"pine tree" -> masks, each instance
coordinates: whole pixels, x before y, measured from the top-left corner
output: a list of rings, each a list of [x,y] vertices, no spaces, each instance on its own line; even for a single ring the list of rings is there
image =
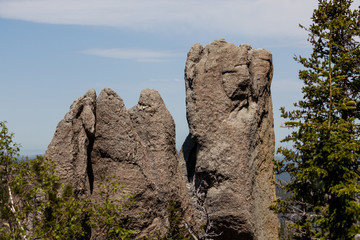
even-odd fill
[[[304,83],[302,100],[294,104],[296,110],[288,111],[281,107],[282,117],[289,120],[284,125],[296,129],[282,141],[293,144],[291,148],[282,147],[277,150],[283,155],[285,159],[275,161],[275,168],[277,173],[286,172],[290,174],[291,180],[286,184],[279,183],[283,189],[291,193],[291,197],[284,199],[279,199],[272,207],[277,213],[295,213],[296,219],[291,225],[295,235],[300,239],[353,239],[354,235],[360,232],[360,206],[359,202],[360,184],[360,137],[359,133],[360,101],[360,47],[359,43],[360,29],[359,9],[351,10],[352,0],[319,0],[317,9],[313,11],[312,22],[309,28],[301,27],[308,31],[308,41],[312,44],[313,53],[307,58],[301,57],[294,57],[303,67],[299,72],[299,77]]]
[[[79,199],[75,197],[71,184],[62,184],[55,171],[55,163],[49,159],[39,156],[35,159],[19,159],[19,145],[13,142],[13,134],[8,132],[5,122],[0,122],[0,240],[19,239],[25,240],[32,239],[45,239],[49,240],[62,239],[118,239],[129,240],[135,238],[133,231],[129,230],[124,222],[123,211],[132,205],[132,196],[124,194],[122,199],[113,199],[112,196],[114,192],[122,191],[122,187],[117,183],[113,177],[102,178],[99,185],[101,201],[97,201],[89,199]]]

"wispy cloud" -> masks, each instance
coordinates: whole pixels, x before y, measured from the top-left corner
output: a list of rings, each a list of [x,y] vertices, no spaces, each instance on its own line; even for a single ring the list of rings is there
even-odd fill
[[[0,17],[5,18],[55,24],[69,24],[92,25],[123,27],[132,29],[148,31],[157,30],[163,31],[174,30],[188,33],[202,31],[238,34],[251,35],[267,37],[294,37],[304,34],[298,27],[298,23],[309,24],[312,9],[316,7],[316,1],[312,0],[184,0],[180,1],[162,0],[45,0],[0,0]]]
[[[139,62],[161,62],[168,61],[172,58],[179,56],[180,54],[175,52],[167,51],[160,51],[145,49],[136,49],[116,48],[112,48],[108,49],[104,48],[96,48],[92,49],[88,49],[80,52],[80,53],[85,54],[98,56],[103,57],[111,58],[124,59],[135,60]]]

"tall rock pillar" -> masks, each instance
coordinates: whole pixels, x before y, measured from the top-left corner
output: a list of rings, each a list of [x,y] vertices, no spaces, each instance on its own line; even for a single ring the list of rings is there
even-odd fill
[[[271,183],[274,178],[273,164],[274,152],[274,137],[272,104],[270,88],[273,70],[271,53],[263,49],[254,50],[248,45],[242,45],[238,47],[223,40],[217,40],[204,47],[199,44],[194,44],[188,54],[185,71],[187,115],[190,133],[183,146],[180,156],[183,174],[187,182],[188,193],[192,201],[193,221],[200,225],[205,224],[207,214],[213,224],[215,233],[222,233],[214,239],[255,239],[262,240],[277,239],[277,233],[278,225],[277,216],[268,209],[275,198],[275,188]]]
[[[66,184],[70,183],[73,185],[74,191],[76,196],[86,198],[90,196],[90,187],[92,180],[92,173],[90,159],[89,155],[92,150],[95,134],[95,123],[96,119],[95,115],[96,101],[96,93],[94,89],[90,89],[85,95],[75,100],[71,106],[70,110],[58,124],[53,138],[44,156],[51,158],[56,164],[56,170],[62,182]]]

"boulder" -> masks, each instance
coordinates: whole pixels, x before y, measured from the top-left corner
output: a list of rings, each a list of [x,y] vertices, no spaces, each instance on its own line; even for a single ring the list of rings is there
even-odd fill
[[[192,201],[193,221],[200,225],[206,224],[209,219],[213,222],[213,231],[219,235],[214,239],[277,239],[277,231],[278,225],[277,216],[267,208],[275,201],[275,188],[272,182],[274,178],[273,164],[274,152],[274,135],[272,105],[270,87],[273,69],[271,53],[263,49],[254,50],[248,45],[235,46],[221,39],[213,42],[205,47],[199,44],[194,44],[188,54],[185,71],[187,117],[190,133],[183,146],[180,155],[180,161],[182,165],[182,172],[185,179],[189,197]]]

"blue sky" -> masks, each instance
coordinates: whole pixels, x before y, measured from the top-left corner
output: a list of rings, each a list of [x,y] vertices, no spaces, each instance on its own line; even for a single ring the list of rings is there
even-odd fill
[[[272,88],[275,121],[276,143],[285,136],[287,130],[279,127],[283,121],[278,115],[280,106],[291,107],[293,102],[301,98],[301,83],[297,77],[299,65],[292,60],[293,54],[307,56],[311,51],[310,45],[306,42],[307,33],[298,27],[299,23],[310,25],[312,12],[317,2],[313,0],[186,0],[179,1],[169,0],[134,0],[130,1],[118,0],[0,0],[0,90],[0,121],[6,120],[9,130],[15,133],[15,140],[22,145],[22,155],[40,154],[44,152],[51,140],[57,124],[64,116],[72,102],[91,88],[95,88],[98,94],[105,86],[114,89],[123,99],[128,109],[136,104],[141,90],[145,88],[152,88],[159,91],[176,122],[177,138],[177,146],[180,147],[188,132],[185,113],[184,67],[187,53],[193,44],[198,43],[205,45],[216,39],[222,38],[236,45],[248,42],[254,48],[265,48],[273,53],[274,73]]]

